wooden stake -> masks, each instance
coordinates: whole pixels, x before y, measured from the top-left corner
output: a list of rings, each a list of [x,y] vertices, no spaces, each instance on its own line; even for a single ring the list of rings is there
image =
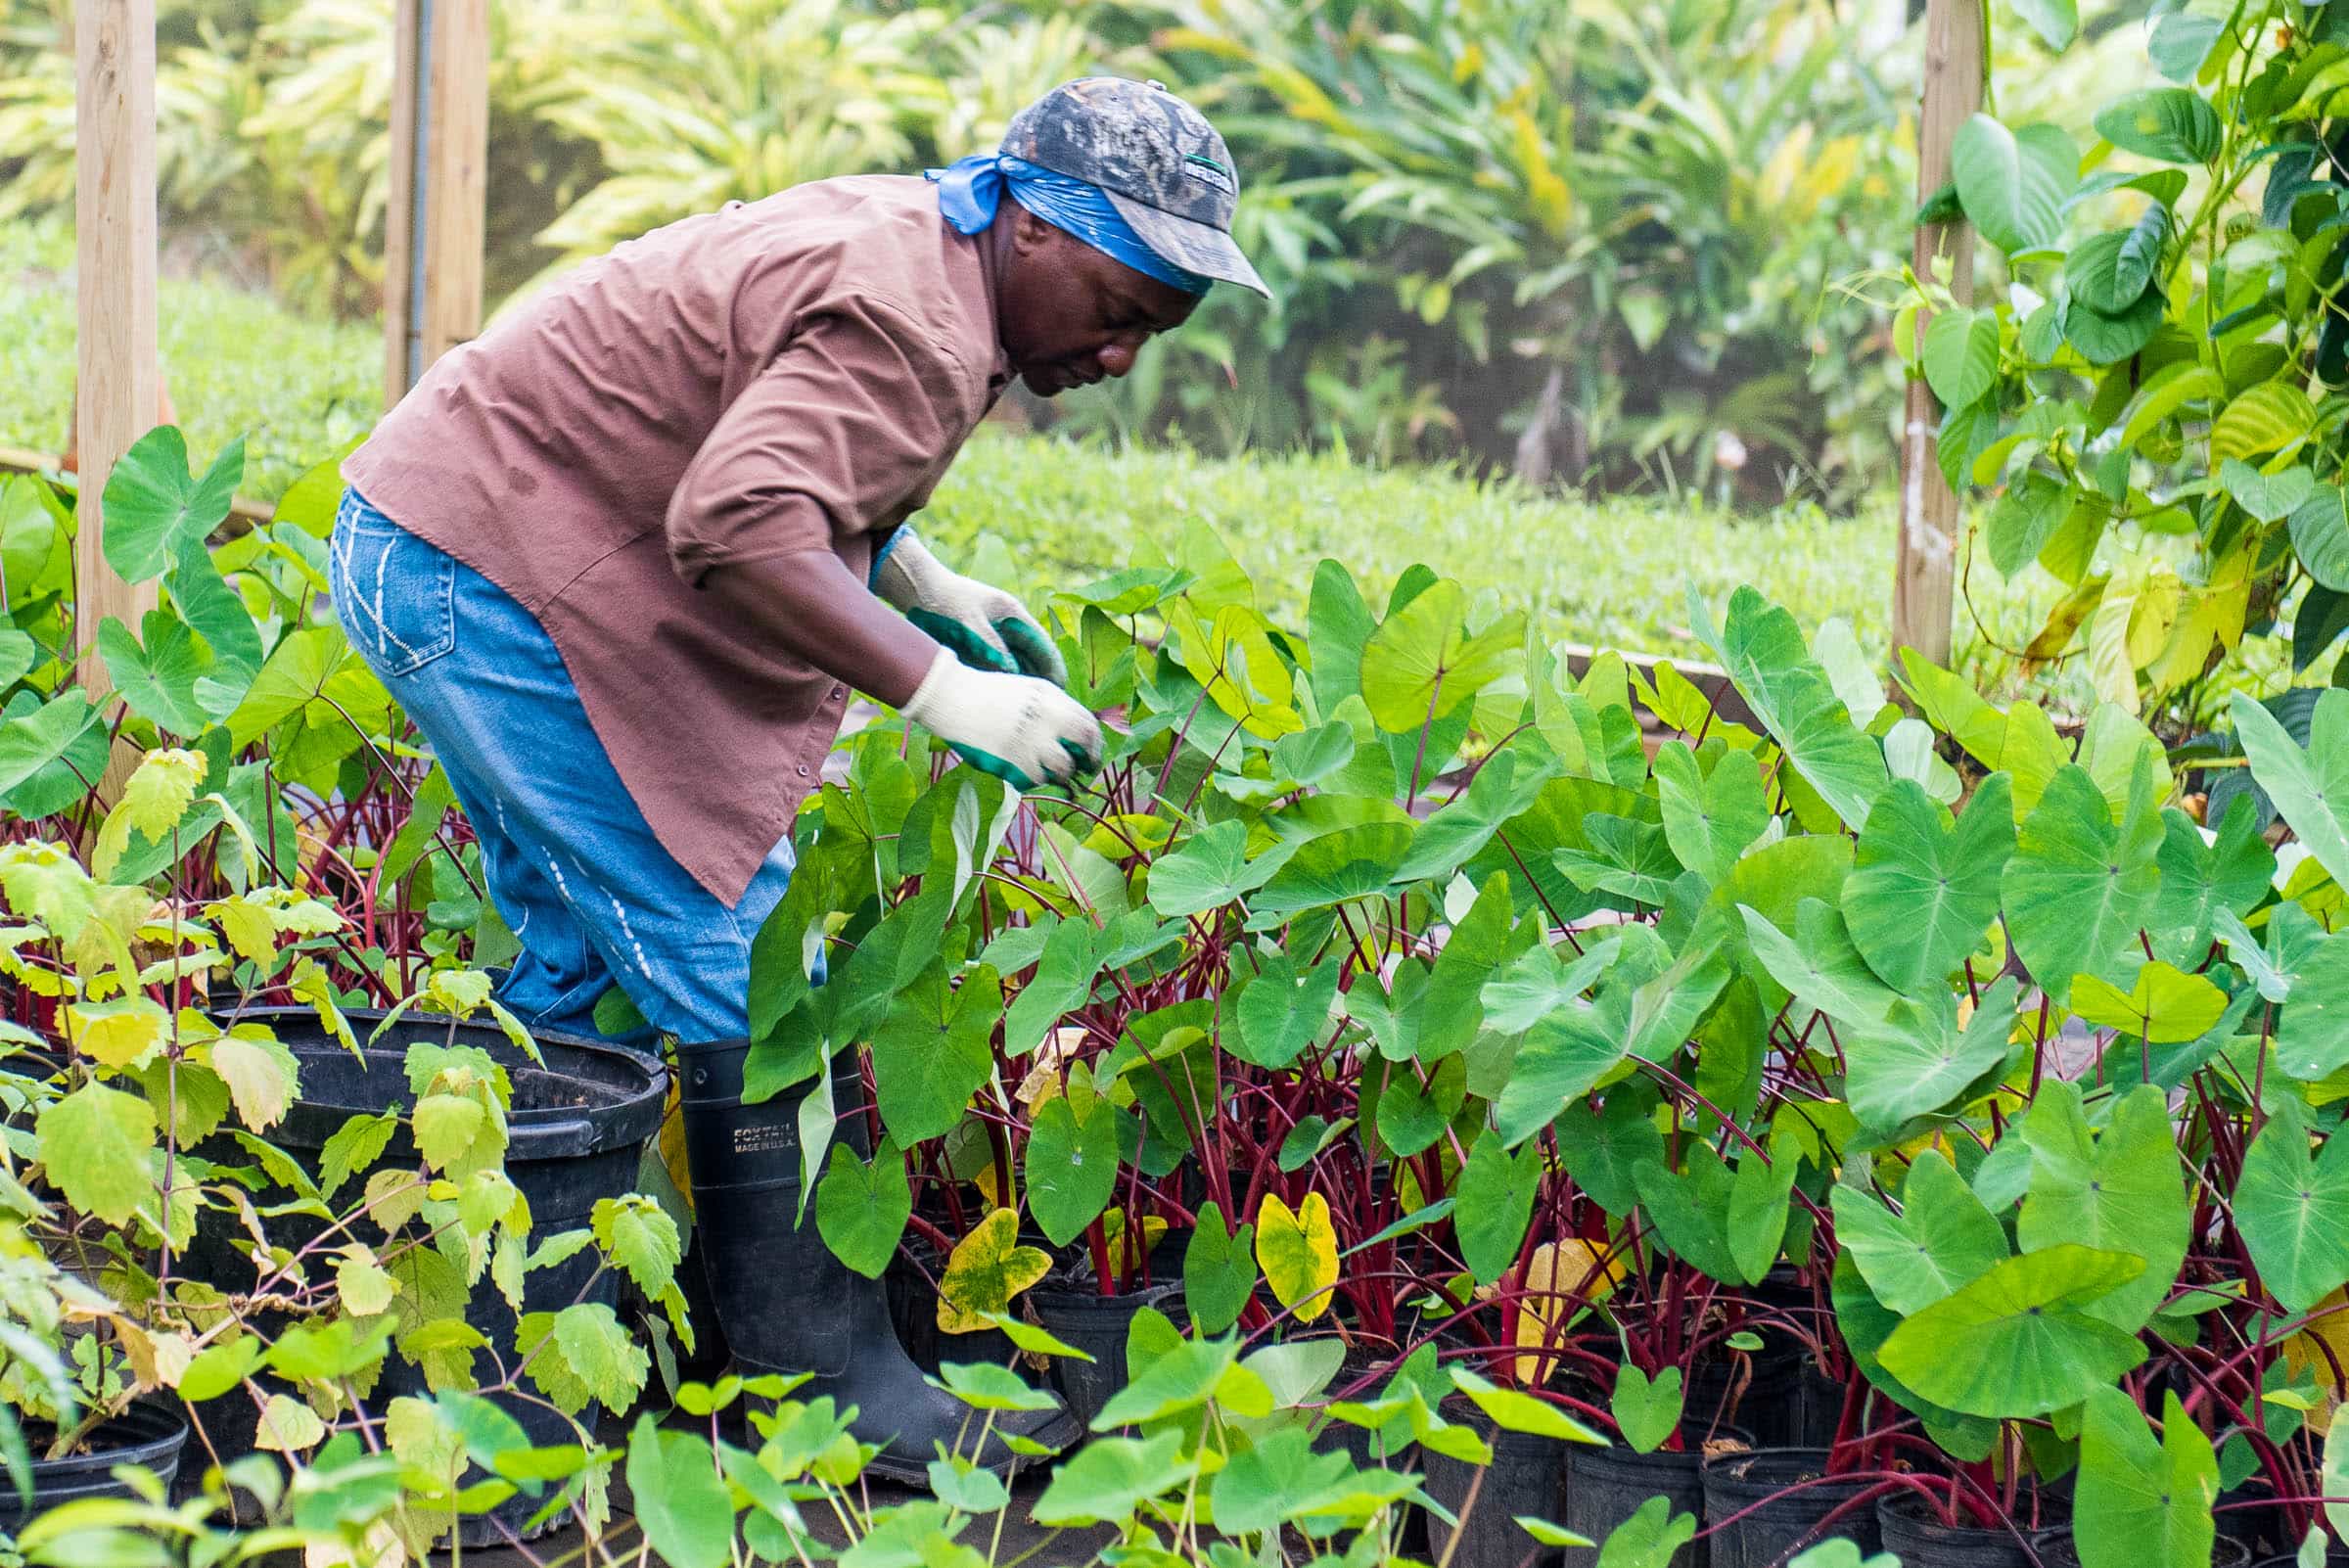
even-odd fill
[[[81,478],[75,549],[75,639],[83,683],[102,687],[106,673],[90,652],[102,622],[115,616],[135,632],[156,601],[155,584],[126,584],[104,560],[103,487],[117,458],[152,426],[161,400],[157,299],[158,232],[154,98],[156,71],[155,0],[81,0],[76,9],[76,170],[77,358],[75,431]]]
[[[392,164],[387,221],[385,405],[393,406],[441,353],[477,335],[482,319],[487,141],[488,0],[397,0],[394,26],[394,86],[391,127]]]
[[[1911,647],[1942,666],[1951,663],[1958,499],[1943,479],[1936,456],[1935,436],[1943,411],[1925,382],[1919,377],[1909,384],[1905,408],[1900,521],[1892,624],[1893,647]],[[1918,138],[1918,189],[1920,202],[1950,182],[1952,145],[1958,128],[1981,107],[1985,71],[1983,0],[1930,0],[1927,14],[1925,73]],[[1961,304],[1972,300],[1973,229],[1959,221],[1919,226],[1914,237],[1913,264],[1918,276],[1929,278],[1939,258],[1949,258],[1951,292]],[[1920,312],[1916,323],[1920,346],[1928,313]]]

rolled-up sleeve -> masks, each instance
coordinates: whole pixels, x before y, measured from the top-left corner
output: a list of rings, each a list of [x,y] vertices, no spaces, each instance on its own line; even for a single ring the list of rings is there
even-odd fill
[[[969,434],[984,411],[984,383],[907,311],[876,298],[832,300],[807,316],[786,346],[719,418],[672,494],[666,518],[668,555],[678,576],[694,586],[715,566],[831,547],[836,538],[894,521]]]

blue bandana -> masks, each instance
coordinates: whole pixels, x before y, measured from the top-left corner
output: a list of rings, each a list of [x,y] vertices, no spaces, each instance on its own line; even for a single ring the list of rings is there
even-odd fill
[[[941,213],[962,234],[972,235],[991,224],[1005,191],[1025,208],[1136,271],[1193,296],[1206,295],[1213,280],[1174,265],[1148,247],[1097,187],[1005,154],[978,154],[959,160],[948,168],[927,170],[927,177],[939,185]]]

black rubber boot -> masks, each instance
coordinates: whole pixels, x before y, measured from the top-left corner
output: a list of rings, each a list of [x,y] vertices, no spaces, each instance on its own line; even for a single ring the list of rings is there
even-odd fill
[[[997,1413],[985,1450],[971,1453],[986,1416],[931,1385],[896,1337],[884,1286],[845,1267],[820,1237],[812,1213],[795,1229],[802,1181],[797,1094],[780,1094],[755,1105],[741,1100],[747,1039],[677,1046],[698,1236],[719,1325],[745,1372],[814,1373],[802,1397],[830,1395],[843,1407],[857,1407],[852,1435],[882,1447],[870,1469],[884,1477],[921,1486],[939,1444],[1001,1474],[1024,1462],[995,1436],[1010,1431],[1056,1449],[1075,1441],[1079,1425],[1065,1410]],[[838,1135],[857,1152],[870,1157],[862,1113],[844,1117]],[[860,1080],[846,1070],[836,1072],[837,1100],[845,1107],[861,1103]]]

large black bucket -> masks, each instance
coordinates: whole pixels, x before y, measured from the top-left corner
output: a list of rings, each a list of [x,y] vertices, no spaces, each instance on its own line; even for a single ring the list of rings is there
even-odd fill
[[[172,1484],[189,1427],[177,1410],[160,1405],[134,1404],[91,1433],[85,1453],[58,1459],[34,1458],[31,1465],[32,1506],[27,1510],[4,1469],[0,1467],[0,1535],[14,1536],[33,1517],[70,1500],[94,1498],[137,1499],[137,1492],[112,1475],[115,1465],[139,1465],[151,1470],[167,1488]]]
[[[534,1236],[587,1226],[595,1202],[633,1189],[643,1146],[661,1125],[668,1078],[661,1064],[622,1046],[551,1032],[532,1035],[545,1065],[534,1064],[496,1027],[409,1012],[378,1044],[364,1044],[383,1012],[351,1009],[345,1015],[363,1043],[363,1059],[354,1056],[305,1008],[260,1008],[240,1014],[240,1021],[266,1024],[294,1053],[300,1068],[300,1094],[268,1138],[315,1176],[324,1144],[352,1115],[406,1109],[412,1101],[403,1066],[407,1045],[420,1040],[480,1046],[507,1070],[512,1085],[505,1172],[530,1204]],[[598,1264],[591,1247],[525,1277],[523,1312],[554,1312],[579,1300],[615,1304],[619,1275],[608,1271],[581,1297]],[[231,1288],[252,1280],[251,1267],[234,1249],[226,1218],[208,1209],[184,1271]],[[256,1418],[250,1398],[234,1390],[196,1410],[223,1463],[251,1451]],[[465,1318],[504,1356],[511,1356],[517,1314],[485,1275],[473,1289]],[[497,1400],[536,1446],[576,1441],[569,1420],[537,1402],[501,1395]],[[502,1541],[500,1524],[519,1533],[541,1500],[518,1495],[488,1514],[459,1521],[460,1540],[469,1546]],[[420,1372],[392,1355],[368,1404],[379,1411],[398,1395],[426,1393]],[[401,1164],[419,1159],[405,1127],[396,1131],[379,1163]],[[316,1222],[282,1219],[283,1238],[299,1245],[316,1233]],[[225,1163],[251,1162],[234,1143],[201,1151]]]

